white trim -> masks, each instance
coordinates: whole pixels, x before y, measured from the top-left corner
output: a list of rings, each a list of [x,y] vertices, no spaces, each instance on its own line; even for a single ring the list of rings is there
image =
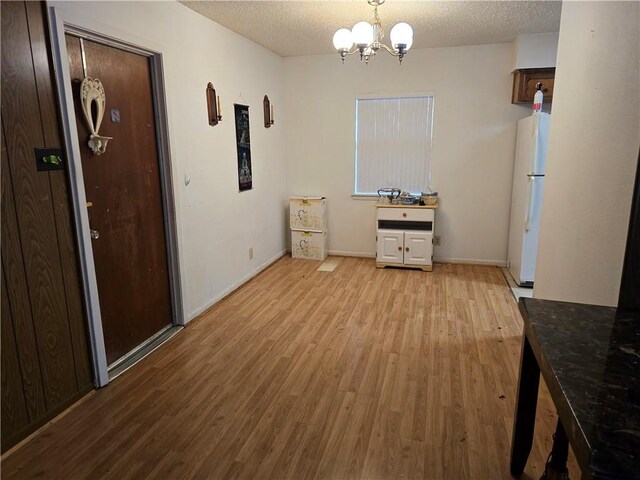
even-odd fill
[[[105,386],[109,381],[95,269],[92,249],[84,183],[73,99],[65,38],[65,27],[63,19],[54,8],[49,8],[49,22],[54,70],[59,96],[59,103],[62,122],[62,131],[68,155],[68,171],[75,223],[85,301],[90,337],[90,344],[95,383],[97,387]]]
[[[329,250],[328,253],[331,256],[357,257],[360,258],[376,258],[376,253],[362,252],[345,251],[333,250]]]
[[[284,249],[269,259],[254,270],[243,277],[237,282],[222,291],[203,305],[199,307],[189,314],[188,321],[189,322],[197,317],[201,315],[231,293],[236,290],[288,253],[288,249]]]
[[[106,386],[109,379],[96,276],[86,204],[86,196],[71,84],[65,36],[67,32],[116,48],[147,56],[150,61],[154,108],[163,209],[163,218],[172,303],[172,325],[185,325],[184,305],[182,295],[175,193],[173,188],[164,80],[162,68],[162,56],[157,45],[150,45],[144,40],[141,45],[132,44],[129,34],[117,39],[119,31],[89,19],[78,17],[64,9],[48,5],[48,16],[54,68],[59,95],[59,103],[62,120],[62,128],[68,155],[69,173],[84,290],[87,317],[89,328],[95,383],[96,387]]]
[[[355,200],[378,201],[381,197],[377,194],[371,194],[357,193],[353,193],[350,197]]]
[[[502,267],[506,267],[506,260],[502,261],[496,260],[470,259],[462,258],[438,258],[434,257],[434,263],[468,264],[473,265],[481,265]],[[376,253],[333,250],[329,250],[328,253],[331,256],[340,256],[364,258],[376,258]]]
[[[477,259],[455,258],[436,258],[434,255],[434,263],[443,263],[460,264],[481,265],[501,267],[506,267],[506,260],[489,260]]]

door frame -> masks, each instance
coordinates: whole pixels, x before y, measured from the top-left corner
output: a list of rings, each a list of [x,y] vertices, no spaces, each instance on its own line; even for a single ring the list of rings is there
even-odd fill
[[[47,10],[55,78],[68,164],[68,171],[84,292],[85,307],[89,328],[95,386],[102,387],[109,383],[109,376],[104,339],[95,267],[93,255],[80,150],[66,44],[65,34],[69,33],[82,38],[141,55],[149,57],[151,76],[163,211],[169,280],[172,306],[172,325],[183,326],[185,322],[182,293],[178,243],[178,234],[167,116],[162,55],[159,51],[124,41],[102,32],[104,25],[93,23],[86,25],[86,19],[68,18],[68,13],[59,8],[48,6]]]

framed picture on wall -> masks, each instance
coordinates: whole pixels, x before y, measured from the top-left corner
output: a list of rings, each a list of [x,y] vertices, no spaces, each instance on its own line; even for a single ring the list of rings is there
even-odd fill
[[[249,118],[249,107],[245,105],[234,104],[234,108],[236,132],[237,156],[237,162],[239,185],[239,191],[243,191],[252,189],[252,173],[250,143]]]

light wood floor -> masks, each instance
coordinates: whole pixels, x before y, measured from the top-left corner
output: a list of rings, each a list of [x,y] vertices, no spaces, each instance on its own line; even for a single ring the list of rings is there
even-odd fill
[[[2,461],[2,478],[123,478],[366,479],[490,479],[509,478],[508,461],[521,342],[522,324],[514,299],[498,267],[437,265],[432,273],[397,269],[376,269],[372,259],[340,258],[334,272],[316,271],[319,263],[285,257],[206,313],[168,343],[105,388],[98,391]],[[525,478],[539,478],[551,443],[555,411],[543,386],[538,411],[537,435]]]

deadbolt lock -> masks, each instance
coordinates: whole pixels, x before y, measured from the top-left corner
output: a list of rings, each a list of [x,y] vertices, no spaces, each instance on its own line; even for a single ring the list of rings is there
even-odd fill
[[[90,235],[92,239],[98,239],[100,235],[98,231],[93,229],[91,230],[90,231]]]

